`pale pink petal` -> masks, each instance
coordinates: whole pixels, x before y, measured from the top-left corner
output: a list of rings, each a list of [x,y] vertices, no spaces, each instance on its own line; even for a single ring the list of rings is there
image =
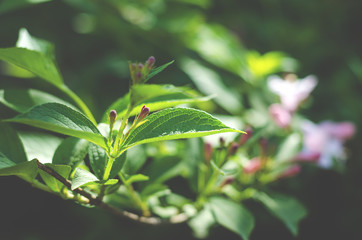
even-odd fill
[[[288,127],[290,125],[292,117],[290,112],[285,109],[279,104],[272,104],[269,108],[269,112],[272,117],[274,121],[279,127],[284,128]]]

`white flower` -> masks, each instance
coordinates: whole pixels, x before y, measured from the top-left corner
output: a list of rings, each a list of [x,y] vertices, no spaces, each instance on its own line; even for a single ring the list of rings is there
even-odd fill
[[[280,96],[281,103],[286,110],[293,112],[298,108],[299,104],[309,96],[310,92],[314,89],[317,84],[317,80],[315,76],[310,75],[303,79],[296,79],[295,74],[288,74],[285,80],[275,75],[268,77],[267,81],[269,89],[273,92]]]
[[[324,121],[319,124],[315,124],[311,122],[306,120],[302,125],[302,129],[304,133],[304,146],[302,152],[304,154],[320,154],[320,157],[318,161],[318,165],[324,168],[328,168],[332,166],[333,159],[344,160],[346,159],[346,155],[343,146],[344,141],[353,136],[355,132],[355,125],[349,122],[336,123],[329,121]]]

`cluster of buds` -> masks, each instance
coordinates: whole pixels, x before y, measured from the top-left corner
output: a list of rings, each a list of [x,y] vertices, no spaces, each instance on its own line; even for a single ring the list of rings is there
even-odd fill
[[[152,56],[148,58],[148,59],[144,64],[140,63],[129,63],[130,76],[131,76],[132,81],[133,85],[140,83],[143,83],[146,79],[153,67],[155,62],[155,58]]]

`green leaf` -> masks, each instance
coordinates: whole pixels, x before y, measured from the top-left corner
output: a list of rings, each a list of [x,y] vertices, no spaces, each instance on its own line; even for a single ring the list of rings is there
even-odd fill
[[[184,169],[184,166],[181,161],[178,157],[168,156],[164,156],[164,157],[153,159],[153,161],[146,167],[144,171],[145,175],[149,176],[150,182],[155,183],[162,183],[166,181],[171,178],[172,178],[181,174],[183,169]]]
[[[210,200],[210,206],[215,219],[219,224],[228,229],[238,234],[244,239],[248,239],[251,232],[254,227],[254,218],[240,203],[236,203],[231,200],[219,197],[211,197]]]
[[[135,182],[140,182],[149,180],[149,177],[145,175],[141,174],[134,174],[136,175],[132,175],[126,178],[126,180],[125,184],[128,184],[129,185]]]
[[[95,125],[85,116],[79,112],[72,109],[64,105],[57,103],[45,103],[47,104],[40,105],[33,108],[27,112],[19,115],[14,118],[5,121],[16,122],[25,124],[36,127],[71,136],[80,138],[85,139],[96,144],[105,149],[107,149],[106,139],[101,134]]]
[[[33,89],[0,89],[0,102],[6,106],[18,112],[23,113],[29,110],[36,105],[40,105],[46,103],[54,102],[62,104],[72,108],[76,110],[76,108],[71,104],[48,93]]]
[[[220,169],[212,159],[211,163],[211,167],[212,167],[214,171],[219,172],[217,173],[223,176],[228,176],[236,174],[239,171],[236,169]]]
[[[249,80],[250,75],[246,60],[246,51],[242,45],[237,37],[231,34],[229,30],[224,27],[220,25],[212,25],[202,24],[188,40],[188,47],[195,51],[207,61],[215,65],[233,73],[247,80]]]
[[[192,229],[194,233],[197,238],[205,238],[208,236],[210,228],[214,225],[216,224],[216,222],[212,212],[209,206],[207,204],[206,207],[203,209],[194,217],[189,221],[188,220],[188,224]]]
[[[300,134],[298,133],[294,133],[290,135],[283,141],[283,142],[279,148],[279,149],[275,157],[275,161],[277,161],[281,162],[290,160],[301,150],[302,144],[302,138]]]
[[[20,163],[16,165],[13,165],[9,162],[13,162],[11,160],[7,158],[4,154],[0,153],[0,176],[6,176],[15,175],[29,182],[33,182],[35,179],[38,173],[38,167],[35,159],[31,161],[25,162]]]
[[[52,176],[47,173],[43,171],[39,171],[40,175],[41,176],[43,180],[50,189],[55,192],[60,192],[62,189],[64,185],[64,184]],[[71,167],[66,165],[44,164],[48,167],[52,169],[66,179],[68,179],[68,177],[71,171]]]
[[[55,152],[52,161],[52,163],[56,164],[60,164],[69,165],[73,168],[78,165],[81,161],[83,161],[86,156],[88,152],[88,150],[89,142],[83,139],[73,138],[75,137],[70,137],[63,140],[63,141],[58,147]]]
[[[42,53],[46,56],[52,59],[54,59],[54,46],[50,42],[40,39],[34,37],[30,35],[28,31],[24,28],[19,29],[19,36],[18,40],[16,44],[16,47],[20,48],[24,48],[38,52]]]
[[[220,106],[230,113],[235,114],[239,114],[243,108],[241,94],[232,88],[228,88],[223,82],[220,76],[214,71],[202,65],[196,61],[189,59],[185,59],[181,65],[182,70],[188,75],[195,84],[199,90],[201,92],[206,95],[211,95],[216,96],[212,99]]]
[[[36,132],[19,132],[19,136],[24,146],[25,151],[27,155],[28,159],[32,159],[36,158],[42,163],[51,163],[55,151],[60,144],[63,138],[46,133]]]
[[[145,105],[150,108],[151,111],[155,111],[167,108],[176,106],[182,104],[188,104],[200,102],[207,101],[211,99],[211,97],[202,97],[191,94],[187,88],[183,88],[177,87],[170,85],[148,85],[141,84],[135,85],[132,89],[132,100],[135,105],[129,116],[133,116],[139,114],[144,104]],[[116,110],[119,116],[121,117],[125,115],[130,101],[130,94],[126,94],[125,96],[119,99],[109,107],[102,117],[102,122],[108,122],[108,115],[111,110]]]
[[[0,14],[1,14],[17,9],[29,6],[30,5],[37,4],[50,1],[52,0],[2,0],[0,3]]]
[[[253,197],[264,204],[271,213],[282,221],[293,234],[293,235],[297,236],[298,232],[298,227],[299,221],[305,217],[307,213],[306,209],[298,202],[295,198],[283,195],[271,193],[268,194],[263,192],[256,192]]]
[[[174,62],[174,60],[172,61],[167,63],[162,65],[163,66],[160,66],[156,68],[152,69],[146,78],[144,82],[146,82],[153,77],[161,72],[170,65]]]
[[[133,175],[143,166],[147,159],[147,156],[143,146],[136,146],[132,148],[127,150],[127,154],[125,162],[122,168],[122,173],[123,173],[127,175]]]
[[[243,132],[226,126],[218,120],[206,112],[199,110],[187,108],[172,108],[170,109],[166,109],[150,115],[146,119],[145,123],[130,132],[130,136],[124,141],[122,148],[125,150],[135,145],[152,142],[176,139],[198,137],[220,133],[227,132],[236,132],[245,133]]]
[[[0,122],[0,152],[8,159],[15,164],[18,163],[25,162],[27,161],[27,157],[22,143],[18,135],[9,125],[2,122]]]
[[[119,181],[116,179],[111,179],[104,181],[99,180],[97,177],[90,172],[81,168],[76,168],[72,182],[71,189],[73,190],[79,187],[80,187],[93,184],[106,185],[112,185],[117,183]]]
[[[106,167],[108,156],[104,150],[98,146],[94,144],[90,144],[89,147],[88,151],[89,157],[89,162],[95,175],[100,179],[103,179],[104,171]],[[114,160],[111,171],[109,177],[110,178],[116,176],[121,169],[123,165],[126,158],[126,153],[123,153],[118,157]]]
[[[61,76],[53,60],[43,54],[39,52],[23,48],[12,47],[14,48],[4,48],[0,49],[0,60],[10,63],[29,71],[52,84],[58,87],[62,87],[64,84]]]

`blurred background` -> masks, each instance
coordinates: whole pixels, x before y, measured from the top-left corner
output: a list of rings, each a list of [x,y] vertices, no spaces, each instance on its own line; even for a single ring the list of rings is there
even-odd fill
[[[238,114],[244,110],[243,94],[254,87],[264,84],[262,80],[268,73],[295,72],[301,79],[310,74],[316,75],[320,80],[308,108],[302,109],[302,113],[315,123],[323,120],[350,121],[357,125],[357,134],[346,145],[348,156],[345,170],[340,172],[322,169],[306,172],[292,179],[281,182],[277,187],[294,195],[305,205],[310,214],[301,222],[298,239],[362,239],[362,161],[361,134],[358,129],[362,121],[362,49],[361,16],[362,0],[323,0],[319,1],[277,0],[232,1],[202,0],[78,0],[51,1],[47,0],[1,0],[0,5],[0,48],[15,46],[20,28],[25,28],[34,36],[54,43],[57,63],[68,86],[81,96],[99,119],[108,105],[128,91],[129,80],[128,61],[145,61],[150,55],[155,56],[157,65],[176,60],[169,68],[153,79],[152,83],[169,83],[179,86],[189,85],[208,95],[194,72],[205,71],[223,82],[227,89],[237,89],[241,100],[228,109],[216,106],[204,106],[210,112]],[[85,208],[35,189],[16,177],[0,177],[0,183],[2,191],[0,205],[1,219],[0,230],[5,239],[146,239],[193,239],[193,235],[187,224],[171,226],[150,227],[124,220],[95,209]],[[258,206],[250,203],[257,218],[256,226],[250,239],[294,239],[283,224],[264,212],[258,214]],[[55,88],[42,82],[13,78],[22,74],[16,70],[0,62],[0,87],[32,87],[61,95]],[[239,239],[236,235],[221,228],[213,228],[208,239]],[[1,112],[11,111],[0,105]],[[267,52],[273,52],[273,57],[267,57]]]

